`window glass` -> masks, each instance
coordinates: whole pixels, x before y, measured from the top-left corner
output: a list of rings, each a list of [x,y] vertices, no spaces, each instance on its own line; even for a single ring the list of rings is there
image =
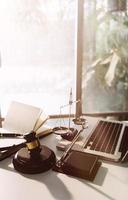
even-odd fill
[[[15,100],[34,105],[44,108],[48,114],[58,114],[60,105],[67,105],[70,88],[73,88],[73,95],[75,95],[75,72],[74,68],[75,62],[75,32],[76,10],[76,4],[75,0],[12,0],[0,0],[0,73],[0,102],[3,114],[6,110],[10,101]],[[67,108],[64,113],[69,111]]]
[[[83,50],[82,73],[82,106],[83,112],[105,112],[124,111],[128,111],[128,52],[128,24],[127,1],[125,0],[121,1],[111,0],[84,0],[84,9],[83,32]]]

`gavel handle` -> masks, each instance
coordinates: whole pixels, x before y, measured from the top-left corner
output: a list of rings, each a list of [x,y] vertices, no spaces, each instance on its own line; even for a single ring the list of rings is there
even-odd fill
[[[6,147],[1,147],[0,150],[0,161],[1,161],[15,153],[22,148],[26,146],[26,143],[24,142],[17,145],[14,145]]]
[[[0,133],[0,138],[18,138],[23,139],[24,135],[22,134],[17,133],[13,133],[9,132],[11,133],[7,132],[9,133]]]

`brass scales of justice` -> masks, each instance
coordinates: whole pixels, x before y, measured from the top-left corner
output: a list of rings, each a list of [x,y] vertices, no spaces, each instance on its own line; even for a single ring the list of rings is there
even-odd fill
[[[76,128],[72,127],[71,126],[71,117],[72,119],[71,115],[72,105],[75,104],[79,103],[81,101],[79,100],[73,101],[72,98],[72,87],[70,90],[69,103],[65,105],[60,106],[60,115],[59,126],[53,128],[53,130],[54,134],[59,135],[64,139],[71,141],[72,141],[74,137],[75,137],[78,132],[78,130]],[[61,115],[62,113],[61,110],[66,107],[69,107],[68,123],[68,126],[62,126],[61,123]],[[72,121],[75,123],[73,124],[80,125],[84,124],[86,123],[86,119],[85,118],[77,117],[78,118],[74,118]]]

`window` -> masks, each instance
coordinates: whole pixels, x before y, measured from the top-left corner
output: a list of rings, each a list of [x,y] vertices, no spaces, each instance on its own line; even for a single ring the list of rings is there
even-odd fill
[[[59,114],[60,110],[60,106],[68,104],[70,88],[72,88],[73,94],[73,99],[82,99],[77,105],[77,114],[84,113],[96,113],[128,111],[128,72],[127,68],[128,62],[128,56],[127,52],[128,46],[128,21],[127,0],[120,1],[116,0],[52,0],[0,0],[0,24],[1,28],[0,33],[0,103],[4,114],[11,100],[16,100],[20,101],[41,107],[49,114]],[[63,108],[62,114],[68,113],[68,108]],[[75,104],[72,111],[75,112]],[[77,72],[75,67],[77,64]]]
[[[80,5],[83,10],[83,17],[80,22],[83,30],[82,34],[83,42],[83,46],[81,47],[82,53],[82,59],[81,63],[82,67],[82,84],[81,86],[82,90],[81,94],[82,102],[82,113],[93,113],[116,112],[121,112],[128,111],[128,53],[128,21],[127,0],[120,1],[112,0],[84,0],[82,5]]]
[[[75,98],[75,40],[76,10],[76,1],[74,0],[22,0],[0,0],[0,66],[0,102],[3,114],[6,113],[6,109],[11,100],[15,100],[34,105],[42,108],[49,114],[59,114],[60,106],[67,104],[70,90],[71,87],[73,91],[73,98]],[[63,111],[64,113],[68,112],[68,109]]]

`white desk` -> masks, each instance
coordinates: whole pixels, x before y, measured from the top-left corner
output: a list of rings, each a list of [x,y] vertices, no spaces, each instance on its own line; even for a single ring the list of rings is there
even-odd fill
[[[44,173],[32,175],[21,174],[15,171],[11,162],[11,157],[0,162],[0,199],[3,200],[86,200],[128,200],[128,169],[126,165],[126,167],[118,166],[106,163],[103,163],[93,183],[85,180],[73,177],[70,177],[66,175],[59,173],[50,170]],[[62,154],[56,150],[56,144],[57,140],[55,135],[51,135],[46,138],[40,140],[42,144],[46,145],[53,149],[56,155]]]

